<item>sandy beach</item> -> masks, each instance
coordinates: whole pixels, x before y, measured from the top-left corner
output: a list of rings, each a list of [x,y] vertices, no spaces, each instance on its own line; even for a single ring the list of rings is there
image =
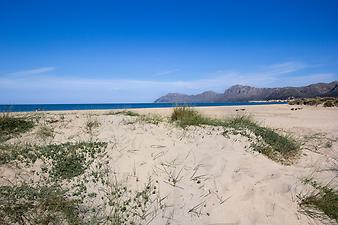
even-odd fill
[[[249,139],[241,134],[224,135],[224,128],[215,126],[189,126],[185,130],[166,120],[172,112],[172,108],[140,109],[130,110],[139,114],[164,119],[158,120],[146,120],[136,116],[121,114],[115,114],[116,110],[44,112],[14,114],[38,118],[34,128],[18,137],[6,141],[11,144],[35,144],[39,145],[86,142],[107,142],[105,153],[97,156],[85,172],[69,182],[63,181],[63,187],[70,187],[77,182],[85,181],[87,193],[96,193],[94,198],[84,197],[83,207],[93,206],[99,209],[98,215],[109,211],[110,207],[100,208],[104,203],[103,197],[108,190],[107,183],[121,184],[125,186],[119,198],[127,193],[129,197],[135,192],[149,187],[152,191],[148,197],[150,203],[143,209],[146,213],[142,224],[212,224],[217,225],[235,224],[239,225],[288,224],[293,225],[322,224],[326,223],[305,213],[299,205],[300,198],[313,190],[302,181],[307,178],[312,178],[323,184],[329,183],[334,187],[338,187],[337,172],[330,169],[337,168],[338,158],[338,108],[308,107],[304,106],[297,110],[291,110],[295,106],[285,105],[250,106],[200,107],[195,110],[206,116],[216,118],[229,118],[238,115],[247,115],[264,127],[270,127],[281,133],[292,135],[301,145],[301,153],[290,166],[274,161],[259,152],[252,151]],[[51,165],[41,159],[28,166],[18,163],[0,165],[1,185],[27,181],[42,182],[42,164]],[[92,181],[93,172],[101,168],[103,183]],[[53,131],[53,135],[43,137],[39,131],[42,126],[48,127]],[[96,124],[88,130],[88,121],[92,121]],[[329,222],[335,224],[334,220]]]

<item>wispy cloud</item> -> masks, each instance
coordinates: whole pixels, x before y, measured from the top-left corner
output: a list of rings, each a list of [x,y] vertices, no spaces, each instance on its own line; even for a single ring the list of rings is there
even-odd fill
[[[266,66],[263,66],[262,68],[266,74],[270,74],[274,75],[281,74],[285,74],[294,72],[311,67],[310,65],[301,62],[295,61],[289,61],[287,62],[280,63],[278,64],[274,64]]]
[[[10,73],[4,74],[2,75],[7,76],[20,76],[41,74],[50,72],[55,70],[57,68],[53,67],[43,67],[39,68],[36,68],[27,70],[23,70]]]
[[[115,79],[85,78],[70,76],[54,76],[47,74],[43,76],[36,76],[39,74],[51,71],[55,68],[42,68],[19,73],[27,75],[18,77],[12,76],[0,77],[0,86],[7,95],[0,96],[0,102],[53,102],[149,102],[168,92],[181,92],[189,94],[197,93],[202,91],[211,90],[222,92],[227,88],[235,84],[249,85],[261,87],[300,86],[318,82],[328,82],[338,78],[337,74],[333,73],[328,73],[292,74],[307,68],[306,64],[288,62],[264,67],[260,70],[252,73],[230,72],[219,72],[210,74],[203,79],[180,80],[166,81],[158,79],[151,80],[147,79]]]
[[[174,69],[170,70],[166,70],[156,73],[156,76],[162,76],[171,74],[181,71],[178,69]]]

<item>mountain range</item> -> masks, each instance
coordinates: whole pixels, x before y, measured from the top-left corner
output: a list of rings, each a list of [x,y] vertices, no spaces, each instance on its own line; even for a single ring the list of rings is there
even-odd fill
[[[234,102],[268,100],[283,100],[291,98],[300,98],[323,97],[338,97],[338,81],[334,81],[329,83],[320,83],[312,84],[307,86],[299,87],[292,87],[270,88],[258,88],[250,86],[238,85],[231,86],[230,88],[225,90],[224,93],[219,93],[211,91],[207,91],[199,94],[193,95],[189,95],[178,93],[170,93],[155,100],[155,103],[195,103],[230,102]]]

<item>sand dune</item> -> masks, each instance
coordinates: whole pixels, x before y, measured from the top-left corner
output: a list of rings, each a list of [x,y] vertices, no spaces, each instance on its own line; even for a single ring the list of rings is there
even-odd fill
[[[185,130],[165,121],[158,124],[149,123],[127,115],[114,115],[107,111],[81,111],[40,113],[41,118],[37,127],[20,137],[7,141],[11,143],[20,142],[34,143],[38,140],[36,136],[39,126],[46,124],[54,129],[54,137],[46,142],[51,143],[59,143],[95,140],[109,143],[105,155],[96,159],[88,171],[76,179],[84,179],[96,165],[103,163],[105,168],[109,169],[106,175],[108,180],[122,182],[132,190],[142,189],[149,180],[156,188],[156,201],[161,199],[161,204],[150,206],[151,215],[145,219],[145,223],[154,224],[239,224],[247,225],[278,224],[322,224],[300,211],[298,196],[306,193],[310,189],[301,180],[310,176],[323,183],[331,181],[332,185],[337,185],[337,180],[332,180],[337,174],[325,170],[338,161],[338,109],[328,109],[320,107],[305,107],[301,110],[291,111],[289,105],[266,105],[264,106],[214,107],[196,108],[200,113],[213,117],[221,118],[241,114],[248,114],[263,125],[290,133],[303,143],[301,156],[290,166],[283,165],[251,150],[248,138],[238,135],[223,136],[223,127],[189,127]],[[28,179],[40,169],[39,161],[31,167],[18,168],[6,165],[0,166],[0,174],[7,179],[1,179],[2,185],[7,184],[8,180],[15,181],[21,173],[21,179]],[[134,109],[141,114],[158,114],[162,116],[169,116],[172,109]],[[105,185],[87,182],[89,192],[96,192],[100,197]],[[88,115],[100,124],[89,133],[85,128]],[[100,205],[101,201],[99,197],[93,201],[88,201],[84,204]],[[38,144],[43,145],[47,140],[39,140]],[[324,146],[329,140],[332,146]]]

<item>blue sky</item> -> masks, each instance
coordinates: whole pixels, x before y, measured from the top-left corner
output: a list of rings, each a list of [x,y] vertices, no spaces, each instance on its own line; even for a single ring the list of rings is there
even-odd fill
[[[328,82],[338,79],[338,0],[296,0],[292,1],[266,0],[240,0],[236,1],[216,0],[195,1],[174,0],[162,1],[158,0],[148,1],[144,0],[98,1],[47,0],[35,1],[4,0],[0,2],[0,104],[35,103],[87,103],[122,102],[150,102],[169,92],[178,92],[193,94],[209,90],[220,92],[234,84],[245,84],[260,87],[299,86],[317,82]]]

